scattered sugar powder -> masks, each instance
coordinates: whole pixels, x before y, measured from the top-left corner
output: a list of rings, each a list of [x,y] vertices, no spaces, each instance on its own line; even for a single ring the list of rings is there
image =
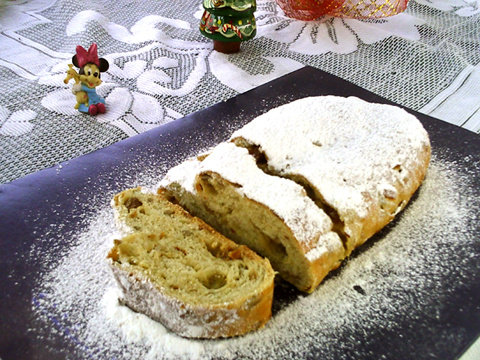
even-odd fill
[[[218,340],[188,340],[174,335],[158,323],[119,304],[119,291],[104,260],[115,235],[113,212],[104,204],[90,220],[88,228],[74,235],[76,244],[55,269],[46,274],[36,290],[34,310],[40,321],[40,326],[48,327],[53,315],[62,326],[59,331],[71,346],[63,350],[65,358],[166,359],[285,359],[307,358],[307,353],[322,359],[374,358],[392,358],[416,350],[406,341],[400,349],[393,345],[388,349],[391,339],[403,336],[401,328],[417,326],[423,327],[425,349],[448,352],[452,342],[442,340],[462,335],[461,330],[438,326],[430,328],[419,320],[427,318],[439,324],[444,322],[443,299],[472,282],[477,275],[469,264],[479,264],[476,260],[479,240],[475,231],[480,211],[480,200],[474,196],[469,183],[479,169],[457,171],[458,165],[434,156],[426,179],[415,198],[397,220],[355,252],[340,269],[331,274],[311,295],[301,294],[281,281],[276,285],[273,317],[262,330],[238,338]],[[385,338],[385,347],[373,356],[368,347],[376,337]]]

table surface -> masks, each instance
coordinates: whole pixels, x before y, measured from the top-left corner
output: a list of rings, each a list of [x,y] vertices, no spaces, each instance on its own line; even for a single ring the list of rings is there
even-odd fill
[[[326,71],[398,104],[464,128],[474,133],[480,133],[480,2],[475,0],[411,0],[406,11],[400,15],[380,20],[360,20],[325,17],[309,22],[287,18],[273,0],[257,0],[257,37],[243,44],[239,53],[227,55],[213,51],[212,43],[198,32],[198,25],[202,12],[201,1],[166,2],[154,1],[90,1],[48,0],[26,1],[17,0],[0,3],[0,183],[6,183],[105,147],[226,100],[307,65]],[[64,84],[65,73],[78,44],[88,48],[92,42],[98,43],[99,55],[110,62],[110,70],[102,75],[103,84],[97,90],[107,100],[107,113],[93,117],[76,112],[70,84]]]

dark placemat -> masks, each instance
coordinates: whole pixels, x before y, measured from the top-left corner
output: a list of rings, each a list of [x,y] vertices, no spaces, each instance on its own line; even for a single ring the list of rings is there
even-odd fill
[[[150,168],[167,168],[180,162],[188,156],[228,138],[232,131],[242,126],[256,116],[273,107],[305,96],[326,95],[357,96],[371,102],[390,103],[376,95],[343,80],[314,68],[306,67],[226,101],[173,122],[102,149],[0,186],[0,264],[2,270],[0,274],[0,358],[5,359],[44,359],[83,358],[77,343],[67,336],[58,319],[50,319],[50,328],[37,331],[35,306],[40,295],[33,290],[43,274],[55,265],[73,244],[67,235],[86,224],[77,220],[87,218],[97,210],[91,205],[93,196],[96,204],[108,203],[113,194],[132,184],[132,178]],[[458,357],[480,332],[480,312],[478,300],[480,296],[480,253],[478,244],[473,246],[476,253],[466,265],[473,277],[456,292],[445,292],[441,305],[444,316],[440,322],[430,318],[418,318],[418,324],[407,323],[403,327],[388,330],[372,329],[367,341],[360,331],[343,335],[350,339],[352,344],[349,351],[336,355],[334,343],[328,350],[328,358],[381,358],[404,359],[438,358],[447,359]],[[471,174],[472,164],[480,164],[480,138],[471,132],[430,117],[413,112],[421,120],[431,138],[433,152],[458,165],[459,170]],[[480,177],[476,172],[470,182],[471,190],[480,196]],[[310,354],[303,354],[311,358],[326,358],[325,349],[312,348]],[[297,293],[280,288],[276,290],[276,296],[295,297]],[[58,256],[45,258],[37,254],[42,247],[51,254],[53,249]],[[472,220],[474,233],[480,235],[478,217]],[[53,224],[58,223],[60,218],[63,226],[56,228]],[[32,257],[33,244],[37,250]],[[340,342],[346,339],[331,339]]]

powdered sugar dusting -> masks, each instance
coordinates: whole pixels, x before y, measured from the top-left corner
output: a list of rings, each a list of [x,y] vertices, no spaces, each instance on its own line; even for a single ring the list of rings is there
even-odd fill
[[[113,215],[108,205],[99,206],[95,215],[85,221],[90,226],[72,235],[76,244],[62,259],[59,265],[49,271],[38,285],[33,307],[39,319],[38,326],[49,327],[54,316],[63,327],[63,337],[72,345],[65,349],[65,357],[72,357],[72,351],[79,357],[130,359],[134,358],[153,359],[259,359],[300,359],[313,352],[316,357],[328,359],[348,359],[354,357],[372,357],[367,345],[377,337],[385,339],[386,345],[375,354],[375,358],[398,358],[416,349],[405,339],[401,347],[395,347],[391,341],[418,328],[425,336],[425,349],[449,352],[456,335],[461,336],[462,330],[449,327],[443,309],[451,296],[469,284],[476,275],[468,264],[475,264],[479,242],[478,235],[475,231],[480,211],[480,200],[473,193],[469,184],[471,177],[478,175],[479,167],[467,170],[443,159],[441,154],[433,158],[427,177],[417,196],[394,223],[362,247],[337,271],[321,284],[313,294],[307,296],[300,294],[282,282],[277,285],[274,303],[274,316],[264,329],[238,338],[211,341],[187,340],[170,333],[159,324],[118,304],[116,286],[104,259],[115,234]],[[154,180],[141,186],[155,185]],[[53,250],[44,256],[55,256]],[[422,319],[431,319],[427,324]]]
[[[402,109],[391,105],[369,103],[355,97],[321,96],[303,98],[273,109],[258,117],[232,135],[232,139],[241,138],[260,149],[265,154],[269,167],[281,175],[290,176],[301,175],[313,188],[317,189],[324,201],[334,208],[342,218],[349,213],[356,213],[360,219],[369,215],[370,203],[365,200],[366,194],[378,204],[385,193],[391,193],[394,183],[410,188],[418,169],[427,166],[419,160],[427,157],[421,155],[429,146],[428,135],[416,118]],[[346,220],[347,231],[350,226]]]
[[[305,255],[308,260],[312,262],[323,257],[326,254],[331,254],[337,252],[339,249],[339,239],[337,233],[329,232],[321,237],[320,241],[318,241],[315,247],[308,251]]]
[[[195,193],[195,178],[199,171],[201,163],[198,159],[193,157],[188,159],[176,166],[170,169],[162,180],[159,182],[158,187],[167,187],[170,183],[175,182],[181,184],[184,190],[191,193]]]
[[[211,171],[219,174],[228,181],[239,186],[237,190],[239,194],[265,205],[281,218],[292,231],[296,238],[308,248],[316,245],[311,241],[316,239],[321,235],[330,231],[332,227],[332,222],[325,212],[316,206],[313,201],[309,198],[302,187],[292,181],[266,174],[258,168],[253,157],[249,155],[246,149],[240,148],[231,143],[221,143],[211,151],[209,155],[201,162],[193,160],[183,165],[179,165],[179,169],[172,169],[167,173],[166,180],[160,184],[167,187],[170,181],[178,183],[187,191],[196,192],[193,184],[197,175],[203,172]],[[340,240],[337,236],[337,247],[343,247]]]

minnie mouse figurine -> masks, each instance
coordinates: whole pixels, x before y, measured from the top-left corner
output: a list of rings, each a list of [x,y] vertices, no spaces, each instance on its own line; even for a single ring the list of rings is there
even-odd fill
[[[64,80],[65,85],[73,78],[75,82],[72,88],[72,92],[76,97],[76,103],[75,108],[81,112],[95,115],[98,113],[106,113],[105,99],[98,95],[95,88],[101,84],[100,73],[108,70],[109,64],[107,60],[103,58],[98,59],[97,46],[94,42],[87,51],[81,46],[76,46],[76,54],[72,58],[73,65],[69,64],[69,70],[67,70],[67,76]],[[79,68],[79,72],[72,68],[74,66]]]

